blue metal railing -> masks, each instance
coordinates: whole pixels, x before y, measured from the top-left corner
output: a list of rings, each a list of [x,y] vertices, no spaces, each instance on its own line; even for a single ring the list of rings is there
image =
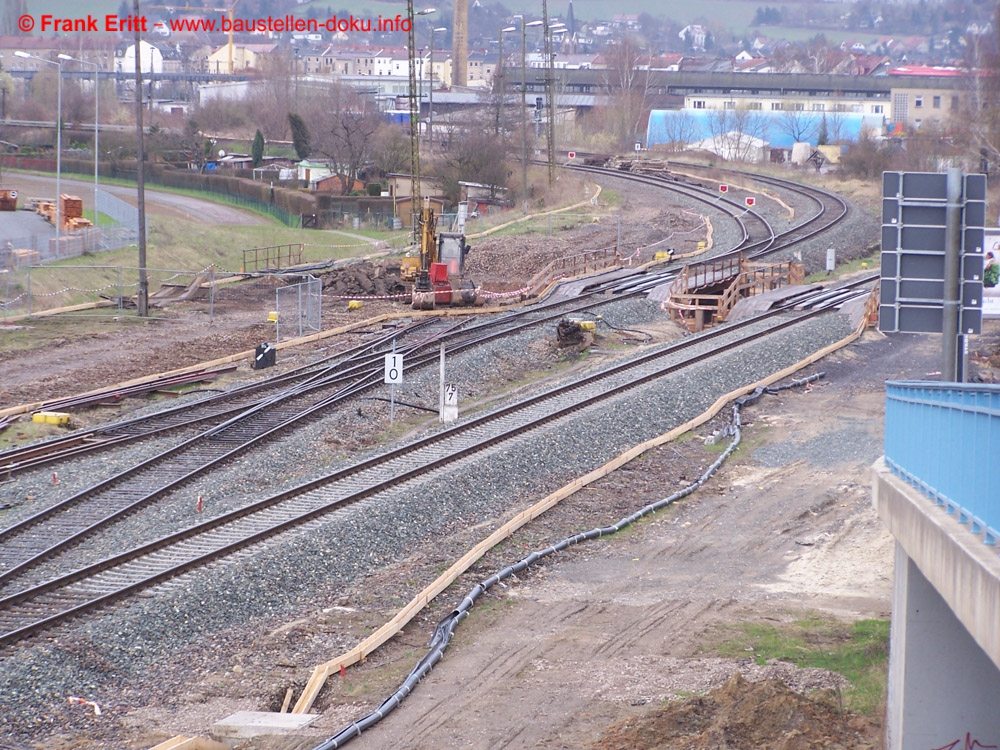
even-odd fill
[[[1000,393],[1000,386],[912,381],[889,381],[887,385],[885,440],[885,461],[893,473],[915,486],[976,533],[982,535],[985,544],[996,545],[1000,535]]]

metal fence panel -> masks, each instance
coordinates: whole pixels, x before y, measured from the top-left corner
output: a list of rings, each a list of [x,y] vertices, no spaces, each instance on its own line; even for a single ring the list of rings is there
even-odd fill
[[[976,533],[984,533],[987,541],[995,544],[1000,528],[1000,495],[995,471],[996,457],[1000,452],[1000,386],[901,381],[887,383],[885,442],[885,461],[891,470],[915,486],[964,522]]]
[[[138,243],[139,213],[137,208],[118,198],[100,189],[97,193],[97,205],[99,213],[111,218],[114,223],[110,226],[104,223],[99,224],[104,234],[105,250],[118,249]],[[149,234],[148,216],[146,222],[146,234]]]
[[[96,226],[62,232],[57,240],[54,235],[36,234],[17,236],[0,235],[0,267],[13,270],[65,258],[77,257],[84,254],[121,249],[138,243],[138,209],[103,191],[98,190],[96,217],[99,222]]]
[[[322,283],[320,279],[310,276],[299,276],[303,281],[282,287],[276,288],[276,343],[287,340],[319,332],[322,326],[321,311]]]
[[[118,314],[136,314],[136,309],[133,301],[139,287],[139,269],[135,267],[111,266],[76,266],[58,264],[7,270],[0,273],[0,318],[34,314],[69,306],[108,301],[117,308]],[[198,293],[196,286],[209,278],[217,278],[221,275],[212,267],[199,271],[146,268],[151,306],[209,297],[211,302],[212,291]]]

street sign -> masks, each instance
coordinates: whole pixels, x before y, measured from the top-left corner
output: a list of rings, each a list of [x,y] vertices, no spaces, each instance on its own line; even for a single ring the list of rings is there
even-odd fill
[[[747,206],[748,208],[755,205],[755,198],[751,196],[749,196],[745,198],[746,207]]]
[[[398,385],[403,383],[403,358],[401,354],[392,353],[385,355],[384,378],[384,384]]]
[[[882,237],[879,327],[883,332],[899,331],[937,333],[942,332],[945,289],[945,249],[947,241],[947,174],[887,172],[883,176]],[[984,174],[962,175],[959,277],[959,333],[968,334],[981,332],[983,285],[984,232],[986,199],[986,179]]]
[[[719,187],[719,192],[724,194],[728,192],[729,186],[726,184],[720,184]]]
[[[640,142],[636,142],[634,146],[634,150],[638,153],[641,149],[641,144]]]

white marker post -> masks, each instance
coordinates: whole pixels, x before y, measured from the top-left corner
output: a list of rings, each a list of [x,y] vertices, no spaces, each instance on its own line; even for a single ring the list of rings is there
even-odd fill
[[[394,401],[395,385],[403,383],[403,358],[401,354],[395,353],[395,342],[393,343],[393,353],[385,355],[384,378],[384,382],[390,385],[390,424],[394,423]]]
[[[446,423],[455,422],[458,418],[458,400],[457,387],[452,384],[445,385],[444,400],[441,413],[441,421]]]
[[[446,423],[456,421],[458,417],[458,399],[456,386],[450,384],[446,384],[446,371],[445,346],[442,342],[440,349],[440,357],[439,361],[440,369],[439,385],[440,389],[439,396],[439,421]]]

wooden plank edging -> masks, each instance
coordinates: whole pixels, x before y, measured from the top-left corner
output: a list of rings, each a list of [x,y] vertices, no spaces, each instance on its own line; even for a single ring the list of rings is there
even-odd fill
[[[734,399],[753,392],[756,388],[773,384],[818,361],[829,354],[855,341],[865,330],[866,325],[860,325],[853,333],[794,364],[760,381],[733,391],[717,399],[705,412],[662,435],[635,446],[611,461],[566,485],[529,508],[519,513],[472,548],[437,579],[420,592],[387,623],[353,649],[336,658],[315,667],[309,680],[293,709],[293,713],[308,713],[329,674],[361,661],[404,628],[418,612],[466,571],[490,549],[529,522],[537,518],[565,499],[584,487],[606,476],[649,450],[660,446],[707,422]]]

